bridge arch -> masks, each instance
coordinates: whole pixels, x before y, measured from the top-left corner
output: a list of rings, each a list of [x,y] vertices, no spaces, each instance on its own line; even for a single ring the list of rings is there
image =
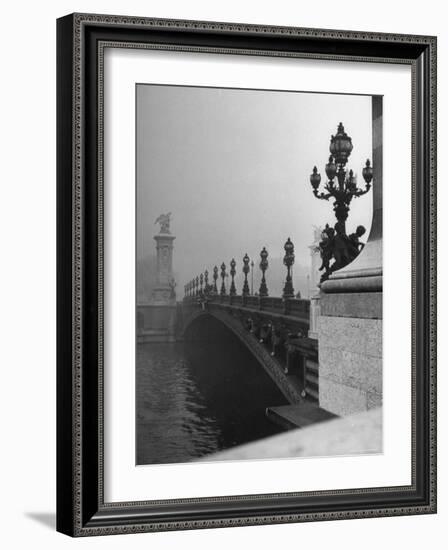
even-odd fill
[[[216,309],[201,309],[190,312],[184,319],[181,335],[185,337],[187,331],[200,319],[211,317],[217,320],[239,340],[252,355],[273,381],[288,401],[292,404],[302,401],[302,398],[296,386],[293,385],[288,377],[284,372],[282,367],[275,358],[274,359],[262,343],[243,326],[240,320],[230,313]]]

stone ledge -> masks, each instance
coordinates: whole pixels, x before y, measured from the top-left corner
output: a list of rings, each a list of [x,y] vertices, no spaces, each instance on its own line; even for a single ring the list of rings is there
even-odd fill
[[[364,293],[354,292],[352,293],[346,293],[322,294],[320,301],[321,315],[333,317],[348,317],[361,318],[382,319],[382,306],[383,292],[372,292]]]
[[[330,279],[321,284],[322,293],[338,293],[361,292],[382,292],[382,275],[377,276],[368,276],[350,277],[335,279]]]
[[[323,409],[319,408],[316,404],[305,401],[298,404],[268,407],[266,410],[266,416],[275,423],[286,429],[303,428],[316,423],[326,421],[335,418],[335,415]]]

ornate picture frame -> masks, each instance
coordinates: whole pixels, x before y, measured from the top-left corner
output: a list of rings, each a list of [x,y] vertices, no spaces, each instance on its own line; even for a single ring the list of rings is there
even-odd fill
[[[71,536],[82,536],[342,519],[436,513],[436,37],[328,30],[86,14],[72,14],[57,20],[57,252],[58,256],[57,445],[57,530]],[[412,381],[411,483],[406,485],[285,492],[195,497],[187,495],[172,499],[154,499],[150,492],[144,500],[106,502],[104,495],[104,255],[104,184],[103,180],[104,128],[104,50],[112,45],[130,50],[149,48],[160,51],[206,52],[224,56],[228,54],[280,58],[405,65],[411,67],[412,127],[412,271],[409,275],[412,288],[412,352],[409,358]]]

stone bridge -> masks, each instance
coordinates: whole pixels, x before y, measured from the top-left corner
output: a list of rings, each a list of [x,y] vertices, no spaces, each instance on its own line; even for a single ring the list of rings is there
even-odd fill
[[[318,401],[318,363],[317,340],[308,337],[310,321],[310,301],[292,298],[227,295],[209,295],[200,294],[193,296],[186,296],[182,302],[178,303],[176,327],[177,339],[195,340],[205,337],[201,332],[201,323],[196,322],[211,316],[222,324],[224,329],[231,331],[247,348],[275,383],[289,402],[294,404],[307,399],[313,401]]]

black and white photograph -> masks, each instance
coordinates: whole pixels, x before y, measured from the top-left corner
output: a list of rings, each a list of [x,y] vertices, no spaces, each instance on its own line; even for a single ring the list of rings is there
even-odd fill
[[[136,367],[136,465],[215,461],[380,454],[383,450],[382,381],[382,160],[383,96],[258,89],[246,89],[171,85],[136,83],[136,269]]]
[[[293,547],[315,550],[387,550],[397,542],[405,550],[440,550],[446,537],[448,518],[448,432],[447,367],[448,259],[440,242],[448,185],[439,182],[447,149],[448,43],[446,4],[437,0],[422,3],[298,1],[108,0],[41,2],[22,1],[3,5],[1,102],[2,108],[2,294],[1,397],[2,548],[9,550],[171,550],[273,550]]]

